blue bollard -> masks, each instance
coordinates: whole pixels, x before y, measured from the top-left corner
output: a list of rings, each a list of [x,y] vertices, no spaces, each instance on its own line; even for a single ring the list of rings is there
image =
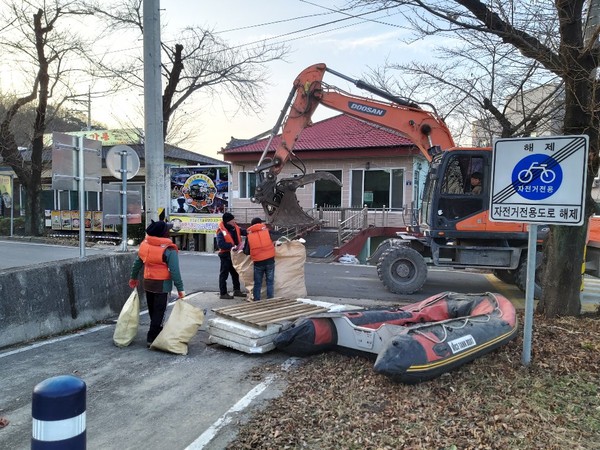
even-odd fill
[[[68,375],[49,378],[36,385],[32,395],[32,433],[31,450],[85,450],[86,446],[86,385],[81,379]]]

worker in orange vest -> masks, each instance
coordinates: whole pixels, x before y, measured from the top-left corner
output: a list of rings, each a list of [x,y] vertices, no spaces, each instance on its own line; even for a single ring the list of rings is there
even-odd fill
[[[246,295],[241,289],[240,280],[239,275],[233,265],[231,256],[231,252],[241,249],[243,245],[242,236],[246,236],[246,230],[242,229],[237,225],[234,215],[229,212],[225,212],[222,216],[222,220],[219,222],[216,234],[217,245],[219,249],[220,266],[219,281],[220,299],[234,299],[234,297],[246,297]],[[233,287],[233,293],[231,296],[227,290],[227,278],[231,275]]]
[[[139,247],[138,254],[131,269],[129,285],[132,289],[138,287],[139,283],[138,278],[139,272],[143,269],[143,282],[150,319],[150,326],[147,335],[147,343],[149,347],[162,329],[168,298],[174,284],[178,292],[178,299],[184,298],[185,294],[179,264],[178,249],[168,235],[172,225],[160,220],[156,222],[152,221],[146,229],[146,237]]]
[[[254,275],[253,298],[255,302],[261,300],[262,279],[266,277],[267,298],[273,298],[274,294],[275,251],[274,243],[272,241],[270,232],[265,223],[258,217],[251,220],[251,226],[247,228],[247,235],[245,253],[250,255],[254,266]]]

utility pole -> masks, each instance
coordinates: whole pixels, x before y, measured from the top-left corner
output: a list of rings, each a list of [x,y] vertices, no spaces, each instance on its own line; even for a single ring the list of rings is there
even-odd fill
[[[88,97],[87,104],[88,108],[87,113],[87,131],[91,131],[91,87],[88,87]]]
[[[160,0],[143,0],[143,38],[144,60],[144,100],[145,134],[144,146],[145,150],[146,187],[145,204],[146,208],[145,215],[147,225],[152,220],[158,220],[158,208],[166,208],[166,191],[164,171],[164,143],[162,131],[163,118],[162,113],[161,77],[160,14]]]

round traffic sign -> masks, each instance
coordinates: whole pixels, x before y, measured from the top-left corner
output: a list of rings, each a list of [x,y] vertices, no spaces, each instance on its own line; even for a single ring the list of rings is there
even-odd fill
[[[107,152],[106,159],[106,166],[110,173],[117,179],[122,179],[122,155],[124,151],[126,154],[126,165],[127,175],[126,179],[131,179],[139,172],[140,166],[140,161],[136,152],[130,147],[126,145],[116,145]]]
[[[563,172],[559,163],[553,158],[545,154],[532,154],[518,161],[512,172],[512,183],[515,190],[518,195],[529,200],[542,200],[548,198],[557,192],[563,181]]]

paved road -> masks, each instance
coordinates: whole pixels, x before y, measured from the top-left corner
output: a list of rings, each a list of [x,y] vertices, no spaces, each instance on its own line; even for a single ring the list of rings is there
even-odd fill
[[[357,266],[337,264],[324,264],[317,262],[308,262],[305,267],[305,272],[308,295],[357,299],[365,298],[385,302],[411,302],[447,290],[455,290],[459,292],[481,292],[489,290],[501,292],[516,303],[523,302],[524,295],[516,288],[501,282],[491,275],[473,271],[448,270],[430,267],[427,282],[418,294],[400,296],[387,291],[378,278],[374,266]],[[79,248],[8,240],[0,240],[0,270],[62,259],[77,258],[81,255]],[[185,286],[188,293],[203,291],[218,292],[218,267],[219,263],[217,255],[198,252],[181,252],[181,265]],[[600,300],[600,280],[586,275],[584,282],[585,288],[583,295],[584,306],[598,304]],[[107,246],[102,248],[86,248],[86,255],[118,251],[117,247]],[[229,290],[233,289],[229,281]]]
[[[411,302],[447,290],[452,286],[462,292],[479,292],[492,289],[485,277],[464,271],[431,270],[426,286],[418,294],[399,296],[388,291],[379,280],[374,266],[346,265],[336,263],[330,264],[315,262],[308,262],[305,267],[305,273],[308,295],[357,299],[373,299],[388,302]],[[0,240],[0,270],[20,267],[45,262],[80,257],[79,247],[72,247],[7,240]],[[219,260],[217,255],[198,252],[180,252],[180,264],[186,292],[190,293],[202,291],[218,292],[218,282]],[[108,246],[103,248],[86,248],[86,255],[118,251],[116,247]],[[232,290],[230,279],[227,287]]]
[[[80,248],[76,247],[53,245],[25,241],[18,239],[13,240],[0,240],[0,253],[2,256],[0,259],[0,270],[13,268],[46,262],[80,257]],[[86,256],[107,252],[115,251],[115,247],[97,248],[85,248]]]

